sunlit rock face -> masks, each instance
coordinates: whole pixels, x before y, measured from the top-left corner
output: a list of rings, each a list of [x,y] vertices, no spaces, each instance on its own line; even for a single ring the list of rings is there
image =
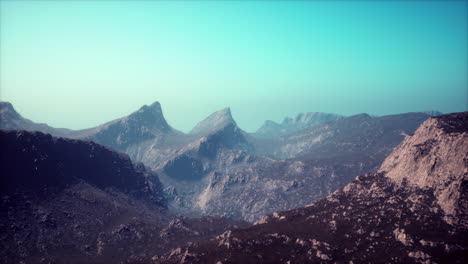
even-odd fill
[[[468,123],[468,116],[462,112],[429,119],[423,123],[417,130],[414,135],[405,139],[392,154],[387,157],[380,169],[381,172],[385,172],[387,176],[399,184],[404,184],[433,190],[434,194],[438,201],[439,205],[444,211],[446,215],[446,220],[451,223],[454,221],[461,220],[459,216],[468,213],[466,210],[466,200],[460,204],[460,199],[466,199],[466,182],[468,178],[468,170],[467,166],[468,158],[468,134],[466,130]]]
[[[275,212],[259,220],[250,228],[234,231],[228,231],[210,241],[199,242],[155,258],[155,263],[263,263],[428,263],[464,263],[468,252],[467,197],[467,182],[468,112],[440,116],[429,119],[421,125],[413,136],[408,136],[386,160],[378,172],[361,175],[349,184],[323,199],[301,208],[283,212]],[[435,167],[433,162],[436,156],[437,160]]]

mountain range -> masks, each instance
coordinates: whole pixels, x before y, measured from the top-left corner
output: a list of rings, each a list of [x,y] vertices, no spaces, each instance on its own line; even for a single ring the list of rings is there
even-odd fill
[[[333,114],[313,113],[300,114],[295,118],[286,118],[281,125],[291,132],[269,136],[246,132],[239,128],[232,116],[229,107],[215,112],[195,126],[190,133],[185,134],[172,128],[164,118],[160,104],[156,102],[148,106],[144,106],[130,115],[93,128],[77,131],[52,128],[43,124],[36,124],[20,116],[9,103],[0,103],[0,129],[14,129],[37,130],[57,136],[92,141],[125,153],[135,162],[141,162],[149,169],[157,173],[164,189],[164,195],[171,209],[188,216],[212,215],[254,222],[264,215],[275,211],[292,209],[322,198],[351,181],[357,175],[373,171],[378,168],[384,159],[405,136],[414,132],[419,125],[431,115],[424,113],[411,113],[378,117],[362,114],[346,117]]]
[[[60,130],[26,121],[8,104],[2,103],[0,125],[7,130],[0,130],[1,210],[0,223],[1,263],[268,263],[355,263],[370,262],[407,263],[463,263],[468,253],[467,234],[468,112],[431,117],[424,113],[411,113],[375,118],[365,114],[341,118],[278,137],[258,137],[240,130],[227,108],[216,112],[187,134],[172,129],[162,118],[159,103],[144,107],[129,116],[84,131]],[[46,129],[54,134],[63,133],[61,137],[21,130],[18,124],[30,126],[21,129]],[[153,118],[160,121],[161,126],[150,123]],[[119,147],[128,154],[116,152]],[[98,144],[99,139],[110,145]]]

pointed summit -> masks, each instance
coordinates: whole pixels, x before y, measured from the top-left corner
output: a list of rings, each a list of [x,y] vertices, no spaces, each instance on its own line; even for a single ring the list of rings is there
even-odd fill
[[[162,111],[161,104],[160,105],[159,101],[155,101],[155,102],[148,106],[149,105],[144,105],[137,111],[139,112],[143,112],[150,111],[154,113],[161,113],[162,115]]]
[[[146,127],[150,131],[167,131],[171,130],[171,129],[164,117],[162,111],[161,104],[157,101],[149,105],[143,105],[139,110],[134,112],[127,117],[125,117],[121,120],[127,123],[132,123],[137,126]]]
[[[0,120],[4,121],[4,119],[17,119],[22,117],[16,111],[13,106],[10,102],[0,101]]]
[[[93,134],[88,136],[87,139],[93,140],[101,144],[112,147],[118,150],[123,151],[131,145],[155,138],[163,134],[167,134],[175,131],[168,124],[163,115],[160,103],[156,101],[149,106],[145,105],[128,116],[109,122],[96,128]]]
[[[207,134],[222,129],[229,125],[238,126],[232,117],[230,107],[219,110],[213,113],[195,126],[189,134]]]

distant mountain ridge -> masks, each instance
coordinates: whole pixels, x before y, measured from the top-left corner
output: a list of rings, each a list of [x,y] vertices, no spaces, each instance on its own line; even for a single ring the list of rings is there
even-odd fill
[[[256,131],[255,135],[261,137],[276,137],[281,136],[292,133],[320,124],[325,123],[336,120],[344,116],[329,113],[313,112],[308,112],[306,113],[299,113],[296,117],[292,118],[288,117],[284,118],[281,124],[275,122],[270,120],[265,121],[263,125]]]

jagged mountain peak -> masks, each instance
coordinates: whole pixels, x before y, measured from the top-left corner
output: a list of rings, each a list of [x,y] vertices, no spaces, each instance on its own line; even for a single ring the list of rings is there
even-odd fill
[[[3,119],[4,115],[6,119],[7,115],[10,118],[18,118],[22,116],[14,109],[13,105],[9,102],[4,101],[0,101],[0,115]]]
[[[229,107],[217,111],[213,113],[199,123],[191,130],[190,134],[208,134],[219,130],[224,128],[229,125],[237,126],[237,125],[232,116],[231,111]]]
[[[142,112],[151,111],[157,113],[162,113],[162,110],[161,105],[159,101],[155,101],[155,102],[149,105],[143,105],[138,111],[138,112]]]
[[[172,130],[165,118],[162,111],[161,104],[157,101],[149,105],[144,105],[134,112],[127,116],[110,122],[103,125],[103,127],[118,123],[128,128],[130,127],[134,127],[146,132],[153,133],[168,132]]]
[[[161,106],[159,101],[149,105],[145,105],[128,116],[106,123],[94,129],[92,134],[85,138],[88,139],[93,140],[101,144],[112,147],[118,150],[123,151],[132,144],[136,144],[144,141],[149,140],[161,135],[170,133],[175,131],[166,121],[162,112]]]
[[[149,105],[144,105],[138,110],[129,115],[127,118],[138,118],[142,119],[139,121],[144,121],[151,125],[151,126],[166,129],[169,127],[166,120],[165,119],[162,111],[161,104],[157,101]]]

